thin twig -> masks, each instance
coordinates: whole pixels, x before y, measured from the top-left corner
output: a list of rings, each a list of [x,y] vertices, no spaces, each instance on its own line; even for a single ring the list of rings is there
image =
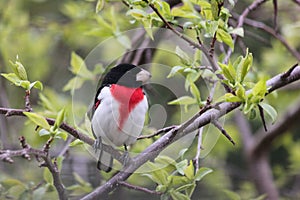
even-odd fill
[[[47,167],[52,175],[53,179],[53,183],[58,193],[59,199],[62,200],[66,200],[68,199],[67,192],[61,180],[60,173],[57,166],[52,162],[50,157],[48,156],[44,157],[43,158],[45,162],[44,166]]]
[[[258,104],[258,107],[260,115],[263,125],[265,131],[267,132],[268,130],[267,129],[264,113],[264,111],[261,105]]]
[[[172,129],[176,128],[178,126],[172,125],[174,126],[171,126],[160,129],[154,133],[149,135],[143,135],[138,137],[137,140],[146,139],[152,138],[163,133],[165,133],[171,130]]]
[[[247,7],[240,16],[238,20],[238,24],[237,24],[236,28],[242,27],[244,23],[244,21],[246,17],[249,13],[257,8],[262,4],[268,0],[255,0],[252,4]],[[233,53],[231,48],[229,48],[223,62],[226,63],[228,63],[230,57],[232,53]],[[235,44],[237,40],[238,36],[239,35],[233,34],[233,43]]]
[[[128,188],[131,189],[144,192],[145,193],[159,195],[163,194],[161,192],[153,191],[155,190],[150,190],[146,188],[143,187],[130,184],[124,181],[120,181],[119,184]]]
[[[298,5],[299,7],[300,5],[300,0],[291,0]]]
[[[201,127],[198,131],[198,136],[197,147],[197,151],[196,155],[194,159],[195,163],[195,172],[197,173],[199,169],[199,163],[200,155],[202,147],[202,139],[203,127]]]
[[[273,18],[274,28],[275,32],[278,32],[278,22],[277,24],[278,20],[278,5],[277,0],[273,0],[274,14],[274,20]]]
[[[231,137],[227,132],[217,120],[213,120],[215,121],[212,121],[212,123],[216,128],[220,130],[223,135],[234,145],[235,145],[235,143],[233,139]]]
[[[30,90],[26,90],[25,93],[25,109],[27,112],[31,112],[32,110],[30,102]]]
[[[208,60],[212,67],[214,71],[215,72],[219,70],[220,69],[215,59],[211,56],[209,51],[207,50],[205,46],[201,44],[200,40],[199,39],[201,38],[197,38],[199,43],[199,44],[195,42],[186,36],[175,29],[173,27],[160,13],[157,8],[146,0],[143,1],[145,1],[149,4],[150,8],[154,11],[163,22],[167,28],[171,30],[174,34],[181,38],[193,47],[198,49],[202,51]],[[225,89],[227,92],[231,92],[231,90],[226,84],[222,84]],[[224,76],[218,73],[218,74],[215,75],[221,80],[224,80]]]
[[[299,61],[300,61],[300,53],[295,49],[291,46],[290,46],[284,37],[277,32],[272,28],[261,22],[246,18],[244,19],[244,23],[250,26],[261,29],[270,34],[281,42],[290,53]]]
[[[283,80],[290,76],[290,75],[293,71],[298,65],[298,63],[294,64],[291,68],[287,69],[289,70],[287,71],[283,74],[282,75],[281,77]]]

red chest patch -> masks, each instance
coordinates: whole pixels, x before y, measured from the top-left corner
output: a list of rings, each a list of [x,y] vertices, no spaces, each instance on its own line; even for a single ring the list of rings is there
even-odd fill
[[[128,117],[130,112],[135,108],[137,104],[143,100],[144,96],[144,94],[141,88],[129,88],[127,87],[114,84],[113,84],[110,89],[111,93],[116,100],[120,103],[119,112],[120,113],[119,120],[119,129],[121,130],[125,122]]]

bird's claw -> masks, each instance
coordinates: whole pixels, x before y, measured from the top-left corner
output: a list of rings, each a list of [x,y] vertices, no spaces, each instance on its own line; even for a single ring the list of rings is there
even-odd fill
[[[102,141],[101,137],[97,137],[93,145],[93,147],[95,151],[96,154],[97,152],[97,150],[101,150],[102,148]]]
[[[127,166],[130,162],[131,163],[132,160],[129,155],[128,151],[125,151],[121,157],[122,162],[123,166]]]

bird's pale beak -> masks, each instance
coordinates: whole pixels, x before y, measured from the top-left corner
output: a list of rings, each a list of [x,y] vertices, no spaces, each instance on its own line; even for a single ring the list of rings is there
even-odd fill
[[[151,78],[151,74],[147,71],[146,70],[142,70],[138,73],[137,73],[136,77],[136,81],[140,81],[144,83],[145,83]]]

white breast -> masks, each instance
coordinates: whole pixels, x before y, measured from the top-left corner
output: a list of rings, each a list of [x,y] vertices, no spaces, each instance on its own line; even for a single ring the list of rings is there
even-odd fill
[[[104,87],[99,94],[98,99],[101,99],[101,102],[94,114],[92,120],[92,127],[95,135],[102,138],[102,141],[110,145],[114,146],[129,145],[135,142],[137,138],[141,133],[142,129],[144,125],[145,117],[148,107],[147,98],[144,96],[143,100],[135,106],[135,107],[130,113],[128,117],[123,125],[121,131],[118,125],[119,123],[119,103],[113,99],[109,87]]]

